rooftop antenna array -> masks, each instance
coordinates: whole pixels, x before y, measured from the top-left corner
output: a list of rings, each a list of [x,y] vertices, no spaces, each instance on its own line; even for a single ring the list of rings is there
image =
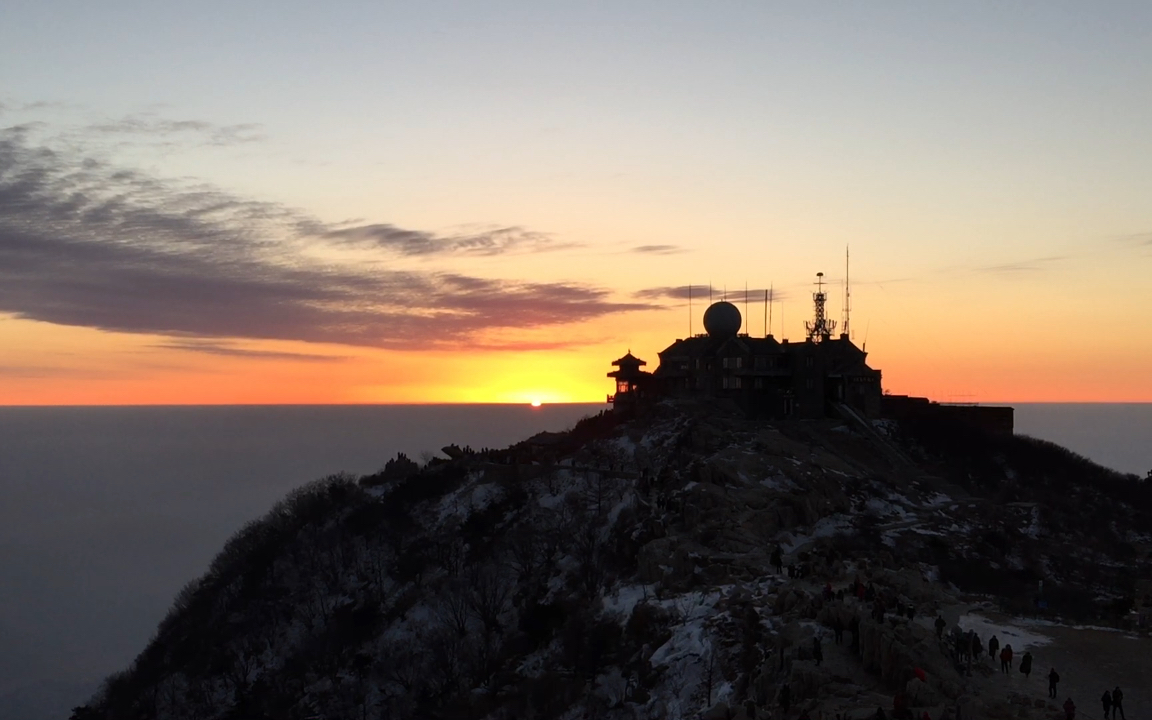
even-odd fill
[[[745,283],[744,296],[745,311],[744,315],[750,322],[750,317],[748,307],[748,291],[747,282]],[[750,333],[745,333],[746,335],[750,335]]]
[[[814,342],[820,342],[830,337],[835,328],[836,322],[827,320],[825,312],[825,307],[827,296],[823,289],[823,272],[818,272],[816,285],[818,289],[813,295],[814,307],[814,319],[810,322],[805,322],[807,333],[807,339]]]
[[[775,303],[774,290],[774,283],[770,283],[770,288],[766,297],[766,303],[768,306],[768,319],[767,323],[768,331],[767,335],[770,335],[773,327],[772,322],[772,307]]]
[[[689,332],[687,337],[692,338],[692,286],[691,281],[688,286],[688,318]]]
[[[850,336],[850,330],[851,295],[850,290],[849,261],[849,249],[846,244],[845,262],[844,298],[843,303],[842,332],[843,336]]]
[[[768,290],[765,290],[764,303],[764,336],[768,338],[768,308],[769,298],[768,294]]]

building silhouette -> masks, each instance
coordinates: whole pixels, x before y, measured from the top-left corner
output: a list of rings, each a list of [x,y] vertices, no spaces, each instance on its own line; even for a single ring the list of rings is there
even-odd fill
[[[743,322],[739,308],[725,300],[711,304],[703,316],[706,333],[677,340],[659,353],[659,365],[651,375],[639,368],[647,364],[630,353],[612,363],[620,369],[607,374],[617,381],[616,393],[608,399],[622,409],[649,397],[706,396],[731,400],[751,416],[770,418],[817,418],[838,414],[837,406],[847,406],[868,418],[881,414],[881,372],[866,365],[866,353],[855,345],[845,333],[834,338],[831,333],[836,324],[824,320],[824,292],[814,293],[816,319],[808,325],[808,338],[802,342],[779,341],[771,335],[756,337],[740,332]]]
[[[606,374],[616,382],[615,393],[606,399],[619,410],[628,411],[656,399],[667,397],[703,397],[730,400],[752,417],[811,419],[839,416],[865,425],[868,418],[886,417],[913,422],[943,419],[995,434],[1013,434],[1013,409],[1009,407],[940,405],[925,398],[883,394],[881,371],[867,365],[867,352],[854,344],[847,333],[833,336],[836,323],[826,319],[822,274],[818,274],[813,320],[805,323],[807,334],[803,342],[778,341],[771,333],[759,338],[740,332],[744,321],[738,308],[725,300],[709,305],[703,317],[705,333],[679,339],[658,353],[659,365],[650,373],[642,369],[648,364],[630,352],[611,363],[617,369]]]

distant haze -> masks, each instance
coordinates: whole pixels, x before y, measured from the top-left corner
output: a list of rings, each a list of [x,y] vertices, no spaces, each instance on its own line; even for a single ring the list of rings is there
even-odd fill
[[[1152,469],[1152,447],[1147,440],[1152,437],[1152,403],[1094,403],[1072,404],[1046,403],[1005,403],[1015,407],[1016,432],[1057,443],[1075,451],[1104,466],[1143,477]]]
[[[503,406],[332,406],[129,408],[0,408],[0,636],[0,720],[58,718],[90,693],[104,676],[126,666],[145,645],[181,587],[204,572],[227,538],[246,522],[260,516],[292,488],[335,472],[371,473],[400,451],[414,458],[448,444],[503,447],[543,430],[561,430],[604,406],[588,405]],[[14,707],[46,705],[46,713],[16,713]]]

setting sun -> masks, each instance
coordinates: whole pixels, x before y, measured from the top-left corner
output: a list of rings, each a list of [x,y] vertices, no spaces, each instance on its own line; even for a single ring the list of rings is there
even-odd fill
[[[531,406],[534,407],[540,407],[542,404],[541,400],[537,399],[533,399],[531,402]]]

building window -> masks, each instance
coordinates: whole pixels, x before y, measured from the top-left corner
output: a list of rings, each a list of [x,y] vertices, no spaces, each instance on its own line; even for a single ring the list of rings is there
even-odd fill
[[[755,378],[754,381],[754,387],[757,389],[763,389],[763,379],[761,378]]]
[[[814,365],[814,358],[810,356],[806,358],[806,366],[809,367],[813,367]]]
[[[814,388],[814,381],[811,379],[807,379],[806,382],[806,388],[810,390]]]

